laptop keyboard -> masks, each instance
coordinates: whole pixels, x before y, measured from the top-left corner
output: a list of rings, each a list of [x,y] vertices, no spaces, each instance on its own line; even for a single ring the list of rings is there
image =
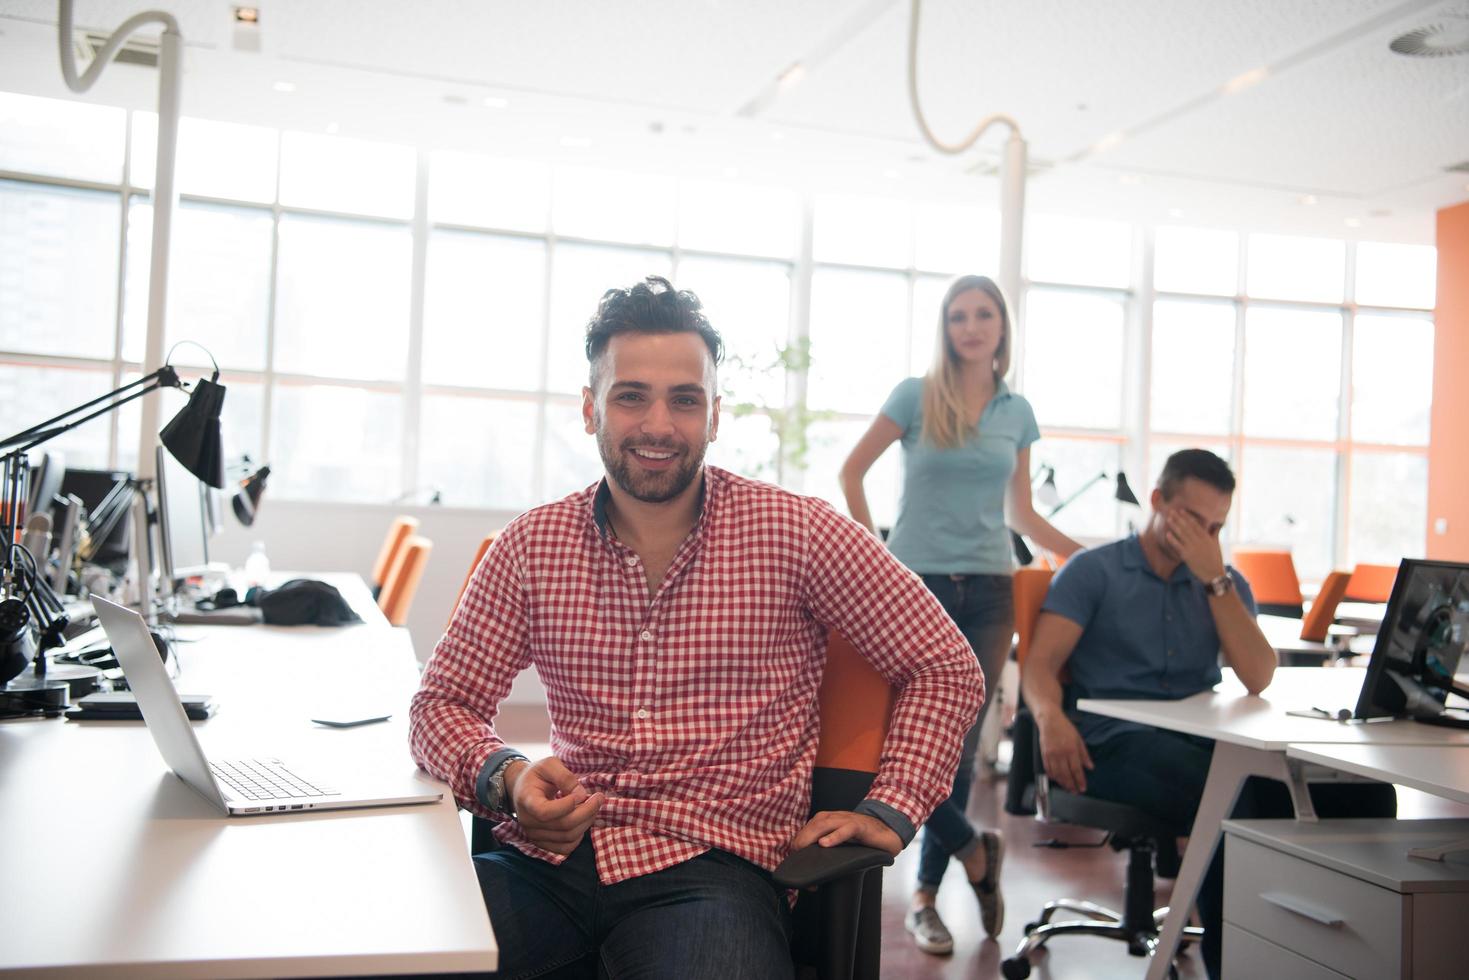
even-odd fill
[[[260,759],[209,763],[214,776],[243,798],[250,800],[315,798],[339,795],[339,790],[313,784],[289,771],[277,759]]]

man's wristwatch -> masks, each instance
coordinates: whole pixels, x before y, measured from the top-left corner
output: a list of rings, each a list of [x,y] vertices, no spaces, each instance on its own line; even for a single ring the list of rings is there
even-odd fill
[[[485,786],[486,805],[493,811],[514,816],[513,803],[508,794],[505,779],[505,775],[509,765],[517,761],[529,761],[524,755],[513,755],[504,759],[487,778]]]
[[[1234,587],[1234,583],[1232,577],[1226,572],[1211,580],[1204,585],[1206,590],[1211,596],[1220,597],[1231,591]]]

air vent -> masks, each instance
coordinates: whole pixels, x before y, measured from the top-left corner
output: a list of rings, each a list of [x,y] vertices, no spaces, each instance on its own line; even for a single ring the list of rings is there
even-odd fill
[[[1443,167],[1445,172],[1456,173],[1469,173],[1469,160]]]
[[[159,60],[159,42],[157,38],[132,35],[118,50],[113,60],[119,63],[137,65],[147,67],[157,67]],[[75,43],[76,50],[80,60],[90,63],[106,45],[110,35],[93,31],[77,32]]]
[[[1391,41],[1389,47],[1395,53],[1416,57],[1442,57],[1469,53],[1469,20],[1454,18],[1408,31]]]

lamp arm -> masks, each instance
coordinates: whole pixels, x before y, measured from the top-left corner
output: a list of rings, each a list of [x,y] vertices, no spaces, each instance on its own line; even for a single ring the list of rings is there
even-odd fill
[[[180,31],[177,20],[171,14],[161,11],[149,11],[138,14],[124,21],[111,35],[104,46],[96,55],[84,74],[78,75],[72,40],[73,34],[73,0],[60,0],[58,20],[58,45],[63,78],[70,91],[81,93],[90,89],[117,51],[131,34],[143,25],[152,22],[161,23],[166,31],[178,35]]]
[[[1092,478],[1071,494],[1059,502],[1047,515],[1047,519],[1053,517],[1068,505],[1076,500],[1092,486],[1108,478],[1108,473],[1102,472]]]
[[[161,387],[182,387],[177,374],[171,366],[166,365],[156,371],[106,394],[74,408],[0,442],[0,449],[7,450],[5,456],[19,455],[38,445],[102,415],[106,414],[129,402]],[[69,422],[65,420],[104,401],[109,402],[97,411]],[[147,385],[123,398],[117,396],[141,385]],[[9,448],[18,443],[23,443],[13,449]]]

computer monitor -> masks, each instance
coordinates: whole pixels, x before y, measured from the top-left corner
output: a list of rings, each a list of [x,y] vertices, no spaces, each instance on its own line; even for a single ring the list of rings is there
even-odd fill
[[[73,495],[81,499],[88,513],[88,532],[93,536],[92,549],[87,559],[90,563],[106,567],[121,575],[125,569],[130,556],[131,498],[126,486],[133,474],[120,470],[68,468],[61,482],[60,496]],[[104,501],[115,494],[116,498],[104,509]],[[53,518],[53,525],[60,525]]]
[[[66,468],[63,454],[54,452],[47,452],[42,454],[39,461],[32,469],[26,506],[26,515],[48,512],[51,507],[52,499],[61,489]]]
[[[163,447],[159,445],[156,449],[156,481],[158,504],[161,565],[165,589],[170,592],[185,578],[209,570],[206,486],[172,457]]]
[[[1435,724],[1469,727],[1469,716],[1456,709],[1445,709],[1450,693],[1469,699],[1469,689],[1454,680],[1469,640],[1469,564],[1407,559],[1401,562],[1354,714],[1357,719],[1404,716]]]

